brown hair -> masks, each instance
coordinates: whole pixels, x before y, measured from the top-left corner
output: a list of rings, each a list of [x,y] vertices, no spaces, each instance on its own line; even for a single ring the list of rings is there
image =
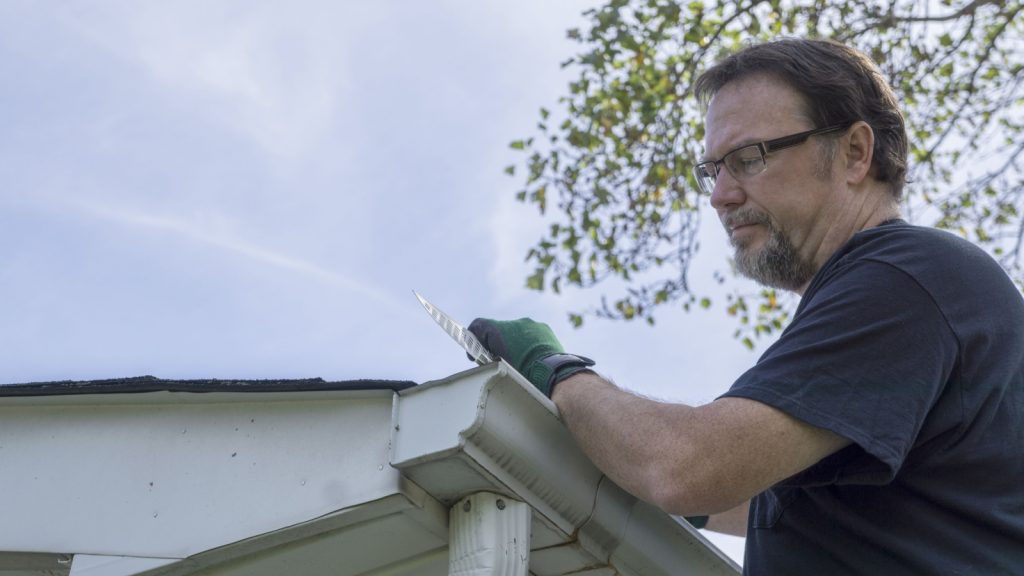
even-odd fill
[[[907,173],[908,141],[904,120],[892,90],[875,64],[862,52],[833,41],[788,38],[749,46],[717,63],[697,77],[694,88],[698,99],[706,106],[715,93],[728,83],[748,76],[767,74],[785,82],[803,96],[809,117],[816,128],[863,120],[872,128],[875,138],[871,170],[875,179],[889,184],[894,198],[901,196]]]

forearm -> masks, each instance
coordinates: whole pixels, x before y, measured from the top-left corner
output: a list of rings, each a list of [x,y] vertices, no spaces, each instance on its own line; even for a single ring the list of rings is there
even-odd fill
[[[708,510],[675,507],[666,501],[666,493],[678,493],[687,480],[687,473],[673,474],[673,463],[700,460],[685,453],[696,449],[688,416],[693,416],[696,409],[685,405],[656,402],[630,393],[616,387],[596,374],[585,373],[570,377],[556,386],[552,398],[558,407],[563,420],[585,453],[606,475],[631,494],[674,513],[690,515],[705,514]]]
[[[548,326],[526,318],[509,322],[477,318],[468,328],[487,349],[501,357],[556,403],[563,420],[583,450],[606,475],[628,491],[670,513],[685,516],[717,514],[736,508],[757,494],[850,444],[850,440],[826,429],[819,428],[760,401],[739,397],[724,397],[698,407],[652,401],[623,391],[592,372],[570,373],[594,364],[586,358],[566,353]]]
[[[585,452],[604,473],[629,492],[671,513],[686,516],[717,514],[733,509],[770,486],[814,464],[824,457],[848,445],[850,441],[830,431],[812,426],[760,402],[741,398],[723,398],[699,407],[652,401],[621,390],[594,374],[577,374],[555,386],[553,398],[565,423]]]

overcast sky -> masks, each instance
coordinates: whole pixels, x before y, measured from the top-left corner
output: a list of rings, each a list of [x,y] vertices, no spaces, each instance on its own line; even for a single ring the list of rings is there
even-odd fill
[[[570,328],[565,314],[597,301],[598,291],[553,296],[525,290],[525,253],[546,227],[533,208],[514,201],[522,180],[503,175],[504,166],[520,159],[507,143],[532,134],[540,106],[556,109],[572,73],[558,67],[576,48],[564,35],[567,28],[586,25],[579,13],[599,2],[578,0],[498,2],[467,0],[344,2],[195,1],[66,3],[7,0],[0,4],[0,286],[0,383],[154,375],[166,378],[384,378],[426,382],[470,367],[463,354],[433,323],[410,293],[415,288],[457,319],[530,316],[551,324],[567,349],[595,358],[601,371],[639,393],[691,403],[710,402],[757,358],[731,338],[735,326],[719,309],[688,314],[666,307],[656,327],[591,319],[581,331]],[[710,287],[713,271],[726,269],[724,232],[708,213],[692,281]],[[734,556],[740,554],[736,538],[722,545]]]

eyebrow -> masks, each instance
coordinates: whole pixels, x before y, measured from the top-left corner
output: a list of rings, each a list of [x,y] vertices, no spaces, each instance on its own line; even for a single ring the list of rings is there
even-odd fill
[[[739,143],[729,148],[725,154],[726,155],[737,150],[748,146],[755,145],[762,142],[769,141],[763,138],[760,139],[756,138],[748,138],[739,141]],[[699,159],[698,163],[702,163],[711,161],[711,158],[708,157],[705,150],[705,154]],[[725,157],[723,156],[716,160],[720,160]]]

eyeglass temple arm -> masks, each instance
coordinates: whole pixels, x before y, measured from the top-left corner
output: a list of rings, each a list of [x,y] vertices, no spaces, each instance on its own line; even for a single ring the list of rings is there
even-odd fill
[[[812,136],[829,133],[845,129],[847,125],[836,125],[828,127],[817,129],[781,138],[763,143],[764,147],[764,153],[775,151],[797,145],[802,143]]]

